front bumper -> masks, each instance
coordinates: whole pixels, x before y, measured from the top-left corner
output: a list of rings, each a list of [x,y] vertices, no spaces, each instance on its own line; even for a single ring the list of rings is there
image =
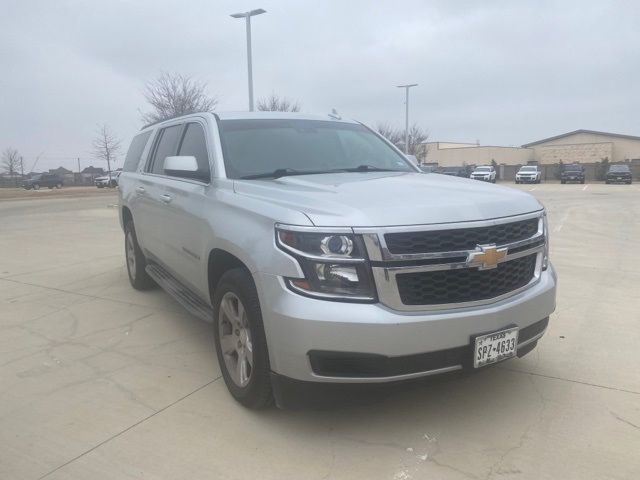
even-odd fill
[[[403,380],[464,369],[468,361],[464,352],[470,351],[472,336],[502,329],[514,325],[523,330],[547,318],[555,309],[556,287],[557,278],[552,267],[541,273],[540,280],[531,287],[504,300],[483,306],[425,312],[400,312],[378,304],[360,304],[319,300],[301,296],[288,290],[281,277],[260,273],[256,273],[272,371],[281,376],[302,381],[338,383],[376,383]],[[320,372],[312,367],[311,357],[319,352],[363,356],[388,357],[393,364],[402,364],[406,356],[410,361],[411,367],[389,370],[387,375],[337,376]],[[519,342],[519,349],[534,344],[545,332],[546,322],[541,330]],[[449,363],[431,362],[444,355]],[[459,360],[451,362],[451,354],[457,354]],[[417,362],[423,361],[423,369]]]
[[[628,176],[618,177],[620,176],[613,176],[609,177],[606,177],[606,181],[609,183],[628,183],[632,181],[632,177]]]
[[[491,177],[489,176],[471,176],[470,178],[474,180],[477,180],[489,182],[491,181]]]
[[[532,177],[526,176],[528,177],[516,177],[516,181],[522,183],[533,183],[537,182],[537,177]]]

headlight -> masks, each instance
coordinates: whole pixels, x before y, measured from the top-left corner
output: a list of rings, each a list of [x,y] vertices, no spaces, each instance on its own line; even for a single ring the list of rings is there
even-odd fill
[[[546,211],[543,215],[543,225],[545,240],[545,245],[543,255],[542,270],[546,270],[548,268],[549,260],[549,233],[547,216]]]
[[[298,293],[321,299],[373,302],[376,297],[365,248],[361,237],[354,235],[349,229],[321,232],[314,229],[276,225],[276,242],[279,247],[297,259],[304,274],[304,278],[285,278],[287,286]]]

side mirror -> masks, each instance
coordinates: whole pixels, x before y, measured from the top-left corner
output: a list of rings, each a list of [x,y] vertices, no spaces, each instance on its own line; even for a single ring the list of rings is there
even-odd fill
[[[198,172],[198,165],[195,156],[169,156],[165,158],[164,166],[164,170],[167,175],[184,178],[196,179],[203,180],[202,172]]]
[[[406,155],[407,158],[415,165],[419,165],[419,162],[416,156],[414,155]]]

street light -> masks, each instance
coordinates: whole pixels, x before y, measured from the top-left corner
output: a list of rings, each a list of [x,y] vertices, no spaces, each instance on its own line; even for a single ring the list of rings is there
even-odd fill
[[[405,117],[405,154],[409,154],[409,88],[419,85],[417,84],[407,84],[403,85],[397,86],[397,88],[405,88],[405,92],[406,96],[405,101],[406,106]]]
[[[251,33],[251,17],[260,14],[266,13],[265,9],[257,9],[242,13],[235,13],[230,16],[234,18],[245,18],[246,20],[247,53],[248,73],[249,106],[249,111],[253,111],[253,90],[252,67]]]

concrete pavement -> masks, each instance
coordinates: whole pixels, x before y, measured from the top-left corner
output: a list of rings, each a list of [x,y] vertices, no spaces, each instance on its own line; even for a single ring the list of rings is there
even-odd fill
[[[548,208],[552,233],[552,260],[560,276],[558,306],[546,335],[532,354],[474,374],[394,387],[386,397],[358,405],[288,411],[251,412],[237,405],[226,392],[213,350],[211,327],[188,315],[163,291],[137,292],[129,286],[124,265],[123,244],[113,193],[70,198],[0,200],[0,477],[4,479],[357,479],[640,479],[640,258],[636,252],[640,233],[640,188],[636,185],[570,185],[544,184],[513,186],[539,197]]]

